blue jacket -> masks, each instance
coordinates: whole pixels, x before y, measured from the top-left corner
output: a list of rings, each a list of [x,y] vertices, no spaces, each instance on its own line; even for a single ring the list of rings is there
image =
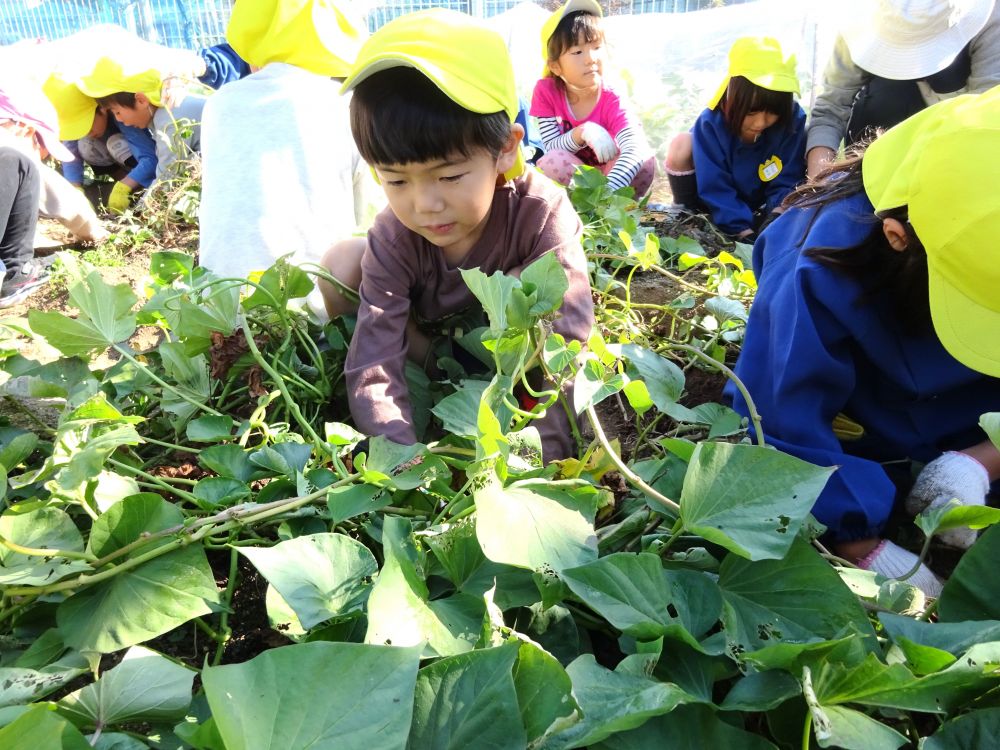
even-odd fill
[[[124,136],[137,163],[127,176],[131,178],[145,189],[155,180],[157,160],[155,144],[152,137],[147,129],[128,126],[118,122],[112,115],[107,116],[107,127],[101,139],[105,141],[113,135],[120,132]],[[77,141],[68,141],[64,144],[76,158],[72,161],[62,163],[62,175],[70,182],[76,184],[83,184],[84,162],[80,154]]]
[[[795,102],[791,130],[774,126],[765,130],[754,144],[745,144],[727,128],[722,111],[706,109],[697,119],[691,131],[695,174],[699,198],[709,210],[713,221],[722,231],[733,234],[752,228],[753,212],[764,206],[768,212],[779,205],[786,196],[805,177],[805,112]],[[774,177],[770,176],[778,165],[769,166],[767,162],[774,157],[780,161],[780,169]]]
[[[977,426],[980,414],[1000,410],[1000,381],[967,368],[947,353],[934,334],[915,336],[902,333],[888,302],[883,299],[860,305],[861,283],[843,273],[820,265],[802,254],[809,247],[852,247],[880,228],[865,194],[859,194],[821,208],[791,209],[766,228],[754,246],[753,265],[759,283],[736,373],[745,384],[760,413],[768,444],[820,466],[838,466],[812,511],[839,541],[879,536],[893,506],[896,489],[879,462],[907,459],[930,461],[944,450],[965,448],[985,438]],[[866,436],[857,442],[837,440],[831,422],[840,412],[864,426]],[[744,400],[730,383],[725,392],[739,413],[749,414]]]
[[[198,79],[204,84],[214,89],[218,89],[225,84],[242,78],[250,74],[250,67],[233,49],[229,44],[223,43],[209,48],[202,48],[199,53],[206,65],[206,72]]]

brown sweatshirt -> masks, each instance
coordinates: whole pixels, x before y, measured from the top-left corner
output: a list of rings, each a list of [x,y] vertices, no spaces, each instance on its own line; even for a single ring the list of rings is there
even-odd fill
[[[422,323],[439,321],[480,304],[462,280],[461,269],[477,268],[489,276],[498,270],[507,273],[518,271],[547,252],[553,251],[568,275],[569,287],[553,329],[567,338],[586,342],[595,320],[585,256],[580,243],[582,225],[563,188],[530,169],[524,176],[497,188],[483,234],[458,267],[448,268],[442,250],[403,225],[388,208],[379,214],[368,234],[368,245],[363,257],[358,320],[347,357],[345,373],[351,412],[357,428],[368,436],[381,435],[402,445],[416,442],[405,372],[407,351],[406,326],[411,315]],[[568,456],[573,452],[572,438],[562,407],[549,409],[547,417],[536,423],[541,434],[545,461]]]

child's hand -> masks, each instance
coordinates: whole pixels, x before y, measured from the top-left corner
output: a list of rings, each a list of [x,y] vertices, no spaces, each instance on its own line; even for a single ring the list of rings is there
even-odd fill
[[[587,121],[580,126],[580,135],[586,145],[592,149],[600,162],[605,163],[614,158],[618,153],[618,149],[614,140],[605,128],[595,122]]]
[[[956,498],[962,505],[984,505],[990,484],[988,472],[979,461],[966,453],[950,451],[927,464],[918,476],[915,484],[906,501],[906,508],[909,513],[916,514],[928,507],[938,507]],[[967,549],[976,541],[977,532],[968,528],[960,528],[944,532],[938,536],[942,542],[950,546]]]
[[[110,212],[116,214],[122,214],[129,208],[132,189],[123,182],[119,181],[115,183],[107,200],[107,206]]]

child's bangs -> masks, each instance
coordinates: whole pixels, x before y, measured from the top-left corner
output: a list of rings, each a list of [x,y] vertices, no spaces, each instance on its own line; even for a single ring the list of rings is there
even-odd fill
[[[493,154],[499,154],[510,136],[511,124],[506,112],[483,115],[466,110],[449,98],[428,79],[416,70],[409,68],[393,68],[373,75],[356,87],[350,106],[352,131],[362,158],[371,165],[399,165],[448,159],[458,154],[468,158],[478,149],[484,149]]]
[[[549,61],[555,61],[567,50],[572,47],[592,42],[603,42],[604,36],[600,17],[584,11],[578,11],[568,15],[560,21],[548,42],[548,55]]]
[[[754,112],[767,112],[779,116],[775,126],[781,128],[791,127],[793,121],[794,101],[792,92],[773,91],[757,85],[742,76],[732,76],[725,95],[718,106],[723,107],[726,123],[731,132],[738,135],[745,117]]]
[[[761,111],[774,114],[780,117],[790,110],[793,97],[792,92],[776,91],[754,85],[753,95],[750,107],[750,111]]]

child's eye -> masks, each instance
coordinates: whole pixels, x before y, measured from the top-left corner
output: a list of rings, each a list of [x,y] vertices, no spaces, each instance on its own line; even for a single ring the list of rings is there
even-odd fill
[[[456,175],[442,176],[440,179],[443,181],[451,183],[456,182],[468,173],[462,173]]]
[[[403,180],[383,180],[384,184],[389,186],[396,187],[402,186],[406,182]]]

